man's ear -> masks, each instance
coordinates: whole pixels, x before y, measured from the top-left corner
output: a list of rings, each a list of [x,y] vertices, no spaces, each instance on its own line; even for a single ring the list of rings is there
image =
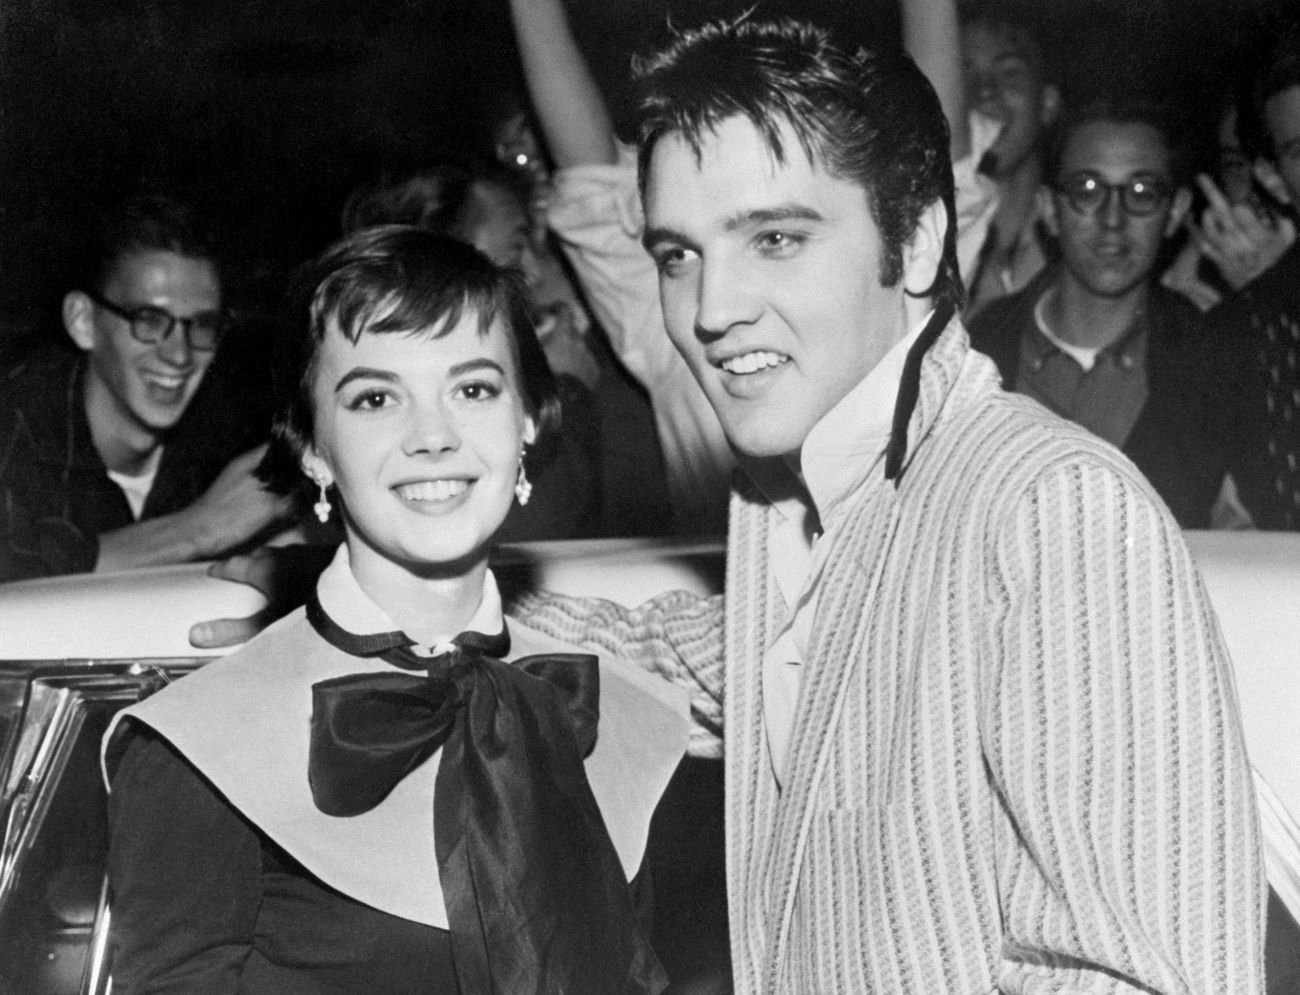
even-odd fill
[[[1284,181],[1272,162],[1263,158],[1255,160],[1253,168],[1254,174],[1259,183],[1278,201],[1285,204],[1292,204],[1292,199]]]
[[[925,296],[932,290],[943,257],[944,237],[949,221],[946,209],[941,200],[936,200],[924,209],[910,238],[904,248],[904,288],[911,296]]]
[[[73,290],[64,295],[61,311],[64,330],[80,350],[90,351],[95,343],[95,329],[93,321],[93,303],[87,295],[81,291]]]
[[[1049,234],[1054,238],[1059,239],[1060,235],[1059,228],[1059,221],[1056,209],[1056,201],[1052,191],[1048,186],[1044,185],[1039,187],[1036,195],[1038,214]]]
[[[1174,196],[1170,212],[1165,225],[1163,234],[1165,238],[1171,237],[1181,226],[1192,203],[1192,192],[1187,186],[1180,186]]]
[[[1040,99],[1039,122],[1041,126],[1046,127],[1055,123],[1060,114],[1062,104],[1060,91],[1056,85],[1051,83],[1045,83],[1042,89]]]

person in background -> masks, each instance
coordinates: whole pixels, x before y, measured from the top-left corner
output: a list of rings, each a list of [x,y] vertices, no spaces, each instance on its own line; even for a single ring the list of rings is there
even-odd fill
[[[557,429],[555,383],[533,332],[524,283],[461,242],[403,225],[354,232],[303,268],[294,280],[275,358],[276,421],[267,471],[280,487],[307,489],[321,518],[342,517],[346,538],[307,605],[232,655],[196,671],[120,714],[104,739],[110,790],[113,991],[127,994],[162,991],[317,992],[441,995],[534,992],[658,995],[665,983],[628,883],[640,866],[651,812],[687,741],[686,695],[626,664],[578,652],[507,617],[487,556],[511,505],[531,497],[525,457]]]
[[[968,108],[978,121],[990,122],[998,135],[980,160],[980,172],[996,184],[997,205],[988,223],[973,266],[963,269],[967,290],[966,315],[973,315],[987,303],[1022,289],[1047,265],[1053,253],[1040,217],[1038,191],[1043,181],[1042,158],[1044,133],[1061,112],[1061,94],[1050,74],[1043,43],[1034,30],[1038,15],[1025,5],[1005,0],[979,0],[961,9],[961,53]]]
[[[519,270],[532,286],[536,270],[529,215],[514,175],[495,165],[472,169],[454,163],[442,163],[404,173],[387,175],[351,191],[341,213],[344,234],[381,224],[410,224],[459,239],[479,249],[496,265]],[[575,324],[575,312],[566,306],[540,308],[534,299],[532,314],[548,361],[559,378],[563,428],[557,439],[558,455],[553,462],[535,468],[537,499],[528,506],[512,509],[500,540],[505,541],[572,538],[597,534],[601,519],[600,424],[592,397],[601,373],[585,337]]]
[[[1184,528],[1208,528],[1225,477],[1225,411],[1217,388],[1223,371],[1197,311],[1187,300],[1157,284],[1154,271],[1164,243],[1179,230],[1191,201],[1185,155],[1172,133],[1165,108],[1137,100],[1122,103],[1097,102],[1067,112],[1051,142],[1038,214],[1060,245],[1061,260],[1019,292],[986,305],[970,322],[972,346],[996,360],[1005,387],[1027,395],[1121,449],[1141,470]]]
[[[522,618],[554,636],[634,660],[695,688],[696,752],[725,745],[727,860],[732,961],[737,992],[1261,992],[1265,880],[1254,796],[1226,647],[1179,527],[1142,477],[1114,448],[1025,398],[1002,391],[994,364],[969,348],[961,307],[948,125],[936,94],[912,60],[888,50],[851,51],[811,24],[749,16],[680,33],[640,67],[638,133],[645,244],[656,266],[666,329],[742,459],[731,502],[725,595],[706,600],[672,591],[638,608],[530,591],[515,603]]]
[[[1240,501],[1260,529],[1300,530],[1300,292],[1300,245],[1293,243],[1274,263],[1206,316],[1234,378],[1228,394],[1234,403],[1231,471]],[[1258,177],[1270,194],[1293,211],[1300,202],[1300,31],[1285,37],[1265,61],[1254,87],[1254,110],[1261,126],[1266,156],[1257,166]]]
[[[1296,224],[1281,202],[1268,192],[1255,176],[1254,155],[1241,141],[1239,101],[1234,97],[1226,100],[1218,115],[1216,131],[1216,160],[1214,176],[1202,172],[1195,179],[1206,202],[1199,221],[1189,213],[1185,221],[1189,240],[1161,277],[1162,284],[1188,297],[1201,311],[1209,311],[1234,291],[1239,290],[1274,265],[1296,239]]]
[[[212,241],[190,209],[166,197],[137,195],[105,211],[86,253],[77,285],[63,296],[62,329],[74,348],[47,342],[7,362],[0,372],[0,580],[135,567],[213,558],[246,548],[288,524],[293,512],[290,502],[265,490],[254,474],[265,436],[235,415],[237,384],[206,379],[225,327],[220,276]]]

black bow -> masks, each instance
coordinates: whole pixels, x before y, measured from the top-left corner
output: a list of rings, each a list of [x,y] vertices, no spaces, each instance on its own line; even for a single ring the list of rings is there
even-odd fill
[[[329,815],[352,816],[376,807],[402,779],[443,748],[434,790],[433,836],[457,975],[462,993],[658,993],[667,981],[637,922],[623,870],[589,786],[582,761],[596,743],[599,691],[597,657],[584,654],[547,654],[506,663],[496,657],[509,651],[509,635],[461,634],[450,652],[428,658],[416,657],[402,632],[358,637],[339,628],[312,599],[307,616],[324,639],[352,655],[378,656],[406,670],[423,669],[427,674],[378,673],[351,675],[314,684],[309,777],[316,806]]]

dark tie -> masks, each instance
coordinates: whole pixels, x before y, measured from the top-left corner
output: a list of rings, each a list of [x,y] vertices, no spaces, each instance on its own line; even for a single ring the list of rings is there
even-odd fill
[[[463,995],[538,993],[658,993],[667,981],[638,924],[623,871],[586,778],[582,760],[595,744],[600,680],[596,656],[552,653],[507,663],[498,658],[509,651],[508,634],[461,633],[450,652],[426,658],[410,652],[411,640],[400,632],[358,636],[340,629],[313,598],[307,617],[325,640],[354,656],[376,656],[413,673],[370,673],[338,678],[314,684],[309,777],[316,806],[329,815],[349,816],[373,809],[407,775],[443,748],[434,790],[433,836],[457,976]]]

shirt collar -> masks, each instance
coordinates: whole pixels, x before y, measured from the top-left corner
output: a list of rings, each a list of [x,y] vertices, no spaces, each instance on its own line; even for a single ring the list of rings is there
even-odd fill
[[[1106,346],[1094,349],[1075,346],[1059,338],[1046,322],[1045,309],[1049,295],[1056,291],[1050,285],[1036,300],[1033,307],[1033,319],[1027,342],[1035,371],[1039,370],[1055,354],[1069,355],[1086,373],[1091,370],[1100,356],[1109,354],[1126,370],[1145,362],[1148,326],[1147,308],[1143,307],[1137,311],[1128,329],[1118,339]]]
[[[889,443],[902,373],[909,351],[926,326],[930,316],[928,312],[902,340],[895,344],[872,370],[814,425],[801,448],[801,467],[806,488],[823,523],[833,517],[840,506],[868,477],[883,456]]]
[[[352,571],[346,543],[341,543],[335,556],[318,581],[317,597],[322,609],[341,628],[356,635],[368,635],[393,631],[401,629],[386,612],[368,596],[358,583]],[[484,575],[482,600],[464,630],[489,634],[500,633],[504,624],[501,598],[493,573],[489,568]],[[449,648],[449,641],[460,633],[451,631],[430,646],[416,645],[436,653]]]

